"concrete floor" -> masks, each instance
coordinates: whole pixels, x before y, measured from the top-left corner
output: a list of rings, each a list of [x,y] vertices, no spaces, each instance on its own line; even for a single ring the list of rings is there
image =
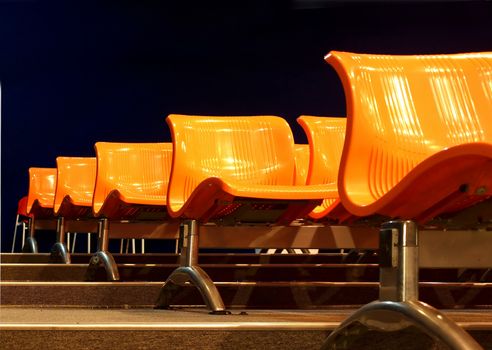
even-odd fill
[[[0,307],[0,349],[37,349],[41,348],[60,349],[187,349],[318,349],[332,330],[354,310],[333,310],[233,310],[232,315],[209,315],[204,308],[194,308],[171,310],[133,309],[40,308]],[[396,349],[400,350],[421,349],[447,349],[441,344],[437,343],[417,330],[412,328],[397,332],[389,333],[368,332],[353,344],[349,349]],[[492,349],[492,310],[459,311],[445,311],[446,315],[468,330],[485,349]]]

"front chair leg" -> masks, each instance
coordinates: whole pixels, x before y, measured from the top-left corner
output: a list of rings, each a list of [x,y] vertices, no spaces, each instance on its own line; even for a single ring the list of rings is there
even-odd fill
[[[59,217],[57,221],[57,241],[54,245],[51,250],[50,258],[50,262],[54,263],[71,264],[71,257],[65,243],[66,236],[65,233],[65,221],[64,217]]]
[[[322,349],[347,349],[353,341],[370,329],[389,332],[401,330],[411,326],[415,326],[434,339],[442,342],[453,350],[478,350],[482,348],[471,336],[454,322],[434,308],[418,300],[418,227],[413,221],[393,221],[383,224],[380,233],[380,300],[367,304],[357,311],[332,332],[323,345]]]
[[[206,272],[198,266],[198,232],[196,220],[189,220],[180,226],[180,239],[182,242],[180,261],[180,267],[173,271],[164,284],[162,288],[156,304],[156,308],[169,308],[174,298],[179,292],[182,286],[190,283],[198,289],[211,314],[231,314],[225,308],[223,301],[215,285]]]
[[[120,278],[117,266],[113,257],[108,249],[109,241],[109,224],[108,219],[104,218],[98,222],[98,249],[96,253],[91,257],[88,268],[86,274],[86,280],[90,281],[94,281],[96,278],[96,274],[99,267],[101,266],[105,269],[106,273],[106,279],[109,281],[119,281]]]
[[[37,241],[35,237],[35,221],[34,217],[30,217],[28,223],[28,230],[26,239],[22,248],[22,252],[25,253],[38,253],[38,248]]]
[[[386,301],[375,301],[364,306],[358,310],[341,324],[336,330],[332,332],[323,345],[321,350],[342,349],[350,349],[354,341],[365,333],[370,330],[375,330],[385,332],[399,331],[408,327],[414,326],[435,340],[444,344],[452,350],[480,350],[482,348],[468,333],[447,317],[437,310],[429,305],[419,301],[404,301],[400,302]]]

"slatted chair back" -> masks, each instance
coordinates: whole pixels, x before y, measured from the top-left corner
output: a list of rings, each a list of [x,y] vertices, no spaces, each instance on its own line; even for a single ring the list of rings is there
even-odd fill
[[[97,169],[93,201],[93,212],[95,216],[100,217],[123,219],[127,218],[150,219],[166,216],[166,196],[172,161],[172,145],[168,143],[132,143],[98,142],[95,145],[97,160]]]
[[[345,139],[346,125],[346,118],[311,116],[300,116],[297,120],[302,127],[308,138],[310,150],[310,163],[307,179],[307,184],[332,184],[336,187],[341,156]],[[321,219],[330,215],[332,211],[340,202],[338,194],[332,198],[326,198],[321,205],[316,208],[310,213],[310,217],[314,219]]]
[[[52,217],[56,182],[56,168],[47,168],[31,167],[29,170],[29,189],[27,203],[27,213],[33,215],[37,218],[41,218]]]
[[[319,203],[327,188],[320,186],[295,186],[295,161],[293,136],[289,125],[283,118],[272,116],[225,117],[171,115],[167,119],[173,140],[174,149],[173,167],[168,194],[168,209],[173,217],[185,217],[204,221],[229,216],[234,220],[243,222],[252,220],[280,222],[289,222],[306,214]],[[269,209],[272,216],[262,216]],[[298,201],[294,206],[292,201]]]
[[[347,134],[341,162],[339,181],[339,192],[343,205],[355,215],[364,216],[376,214],[426,221],[440,213],[456,211],[492,195],[492,52],[462,54],[405,56],[360,54],[332,51],[326,58],[327,62],[334,67],[344,85],[347,107]]]
[[[310,153],[309,145],[305,144],[295,144],[294,150],[295,162],[295,185],[304,185],[306,184],[309,167]]]
[[[54,200],[54,214],[67,218],[79,218],[89,215],[91,211],[96,175],[96,157],[56,157],[57,167],[57,182]]]

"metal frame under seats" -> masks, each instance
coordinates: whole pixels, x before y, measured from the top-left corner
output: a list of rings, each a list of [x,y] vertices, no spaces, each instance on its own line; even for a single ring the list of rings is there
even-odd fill
[[[168,218],[166,207],[166,195],[172,159],[172,145],[168,143],[125,143],[97,142],[95,146],[97,161],[97,169],[93,200],[93,214],[98,220],[98,250],[91,258],[86,276],[87,280],[95,280],[98,267],[103,267],[106,272],[106,279],[110,281],[119,281],[119,274],[117,266],[108,248],[110,238],[176,238],[179,224]]]
[[[227,313],[223,301],[210,277],[198,265],[198,254],[199,238],[207,223],[213,223],[235,237],[237,227],[254,227],[258,225],[265,227],[288,225],[296,219],[304,217],[325,198],[336,195],[335,186],[323,185],[311,186],[295,184],[295,162],[293,137],[289,126],[283,118],[270,116],[218,117],[171,115],[167,118],[173,141],[173,162],[167,201],[170,216],[181,220],[181,265],[167,278],[157,302],[157,307],[166,308],[170,307],[182,286],[190,283],[198,289],[211,313]],[[232,248],[223,242],[219,248]]]
[[[347,130],[340,166],[338,186],[341,203],[353,215],[361,217],[377,216],[398,219],[381,225],[380,242],[382,255],[380,281],[380,300],[367,305],[360,309],[329,336],[324,349],[338,348],[364,327],[390,331],[414,325],[454,349],[480,349],[479,345],[464,331],[438,311],[418,300],[418,268],[422,261],[419,257],[419,244],[423,251],[428,248],[423,240],[419,243],[418,228],[440,230],[436,236],[444,249],[441,254],[434,253],[430,260],[446,258],[445,264],[451,266],[460,260],[461,267],[491,267],[492,263],[481,247],[490,248],[492,239],[490,218],[492,189],[492,95],[492,52],[442,55],[374,55],[332,51],[325,59],[335,69],[343,84],[347,103]],[[470,253],[474,248],[480,251],[478,256]],[[456,247],[464,251],[455,256]],[[436,238],[429,235],[430,242]],[[460,247],[458,242],[467,242]]]
[[[481,349],[480,345],[465,331],[455,323],[434,308],[418,300],[419,241],[417,224],[412,221],[391,221],[382,225],[380,232],[380,295],[379,300],[368,304],[358,310],[341,324],[326,340],[322,349],[350,349],[350,343],[370,329],[381,331],[395,331],[404,329],[411,326],[415,326],[434,339],[447,345],[451,349]],[[489,241],[492,243],[492,236]]]

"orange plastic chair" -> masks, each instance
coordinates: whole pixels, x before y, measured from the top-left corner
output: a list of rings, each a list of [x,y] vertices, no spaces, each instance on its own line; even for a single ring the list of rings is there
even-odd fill
[[[416,220],[422,223],[444,212],[456,211],[486,198],[492,194],[492,112],[491,53],[414,56],[363,55],[333,51],[325,58],[336,70],[344,86],[347,102],[347,139],[342,157],[339,184],[339,193],[344,206],[355,215],[366,216],[377,214]]]
[[[343,83],[347,105],[347,133],[341,161],[338,186],[341,202],[348,211],[358,216],[381,215],[398,219],[382,224],[380,237],[381,273],[379,300],[362,307],[329,336],[323,348],[332,348],[349,328],[354,335],[361,326],[374,326],[378,329],[385,329],[385,320],[391,319],[393,324],[416,325],[454,349],[482,349],[474,339],[461,328],[435,309],[418,300],[418,224],[424,224],[444,213],[450,215],[490,197],[492,193],[492,52],[463,54],[400,56],[361,54],[332,51],[325,59],[333,66]],[[449,230],[449,239],[454,234]]]
[[[295,185],[306,185],[308,170],[309,170],[310,152],[309,145],[305,144],[295,144],[294,150],[295,164]]]
[[[181,267],[174,271],[166,282],[161,293],[159,306],[168,307],[176,286],[188,281],[192,283],[198,288],[209,308],[215,313],[225,312],[224,305],[215,286],[208,276],[197,264],[199,224],[212,221],[224,225],[265,223],[277,225],[289,224],[294,220],[305,216],[335,189],[323,185],[317,186],[295,185],[295,164],[293,136],[290,127],[284,119],[272,116],[222,117],[171,115],[166,119],[172,134],[174,155],[172,172],[168,191],[167,206],[170,216],[188,220],[184,222],[182,261]]]
[[[307,184],[330,184],[337,187],[337,181],[340,161],[344,143],[346,128],[346,118],[325,117],[311,116],[300,116],[297,120],[302,127],[307,136],[309,142],[310,152],[309,170],[307,176]],[[333,219],[346,219],[347,214],[341,205],[337,194],[331,198],[324,199],[323,203],[312,211],[308,216],[317,220],[329,217]]]
[[[31,167],[29,170],[29,176],[30,180],[29,185],[29,189],[27,203],[27,212],[29,215],[33,215],[37,218],[49,218],[53,217],[53,211],[56,180],[56,168],[39,168]]]
[[[24,252],[38,253],[36,238],[35,240],[35,220],[50,219],[54,219],[53,206],[56,181],[56,168],[45,168],[31,167],[29,170],[29,188],[27,202],[27,213],[30,218],[29,229],[29,238],[27,236],[23,249]]]
[[[65,219],[76,220],[86,219],[92,216],[92,199],[94,190],[96,174],[96,158],[80,157],[57,157],[57,181],[54,199],[54,213],[57,218],[57,241],[51,249],[50,261],[60,263],[70,263],[70,254],[65,243]]]
[[[23,227],[22,228],[21,245],[22,248],[24,246],[26,229],[28,228],[29,216],[27,212],[27,201],[28,197],[24,196],[19,200],[17,209],[17,213],[15,223],[11,253],[14,253],[17,237],[17,231],[19,226]]]
[[[105,268],[109,280],[119,280],[119,275],[114,260],[108,250],[110,224],[108,220],[166,220],[168,216],[166,206],[166,196],[172,161],[172,143],[122,143],[96,142],[95,147],[97,158],[97,171],[92,205],[93,215],[99,219],[99,237],[98,250],[91,260],[88,272],[88,278],[92,279],[98,265],[102,264]],[[135,238],[139,238],[135,232]]]
[[[169,214],[173,217],[194,219],[204,222],[230,216],[242,206],[247,206],[241,201],[250,198],[257,202],[266,201],[278,201],[277,207],[271,209],[273,215],[263,220],[272,223],[287,224],[311,211],[327,191],[325,186],[294,186],[295,162],[293,137],[289,126],[286,121],[278,117],[213,117],[170,115],[167,120],[172,132],[174,149],[173,170],[169,186],[167,202]],[[233,218],[238,222],[256,221],[257,217],[248,218],[244,215]],[[279,215],[278,205],[286,207]],[[299,206],[299,201],[306,201],[305,205]],[[263,209],[254,207],[253,211]],[[297,203],[294,207],[291,203]]]
[[[88,216],[91,212],[92,202],[95,184],[96,174],[96,157],[56,157],[57,167],[57,183],[54,200],[54,211],[55,215],[67,218],[79,218]]]
[[[167,216],[166,206],[166,196],[168,180],[172,161],[172,143],[120,143],[98,142],[95,146],[97,157],[97,174],[93,202],[93,208],[94,216],[112,219],[141,219],[163,218]]]

